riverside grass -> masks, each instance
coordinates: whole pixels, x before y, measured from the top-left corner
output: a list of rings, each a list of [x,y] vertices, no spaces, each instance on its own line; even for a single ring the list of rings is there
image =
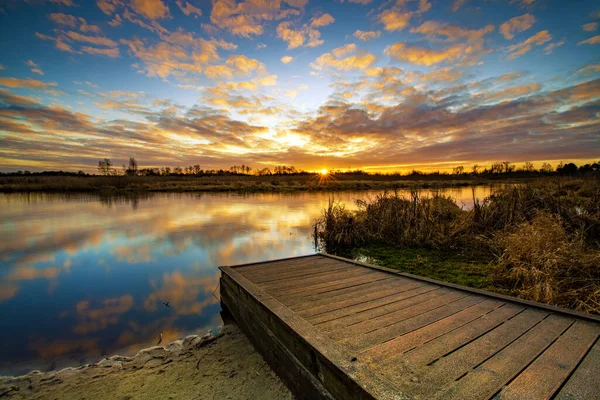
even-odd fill
[[[418,274],[511,294],[524,298],[593,313],[600,314],[600,180],[596,177],[582,179],[561,178],[543,179],[504,189],[481,201],[474,199],[474,208],[468,211],[462,210],[448,196],[436,195],[425,197],[415,191],[409,196],[401,196],[394,192],[387,192],[369,201],[359,201],[357,211],[349,211],[344,205],[332,200],[316,225],[316,236],[328,252],[344,255],[366,255],[370,260]]]

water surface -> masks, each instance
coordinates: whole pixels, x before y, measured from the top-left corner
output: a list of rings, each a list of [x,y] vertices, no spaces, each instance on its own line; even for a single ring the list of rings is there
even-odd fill
[[[353,208],[355,199],[373,197],[380,192],[340,192],[334,193],[256,194],[154,194],[124,197],[102,197],[97,195],[17,194],[0,194],[0,314],[3,320],[0,335],[0,374],[21,374],[33,369],[48,370],[95,361],[109,354],[132,354],[142,348],[155,345],[162,330],[164,343],[192,334],[203,334],[221,324],[217,289],[219,273],[216,267],[314,253],[311,227],[332,196]],[[464,208],[472,208],[472,188],[444,189]],[[480,186],[475,189],[475,196],[482,199],[498,187]]]

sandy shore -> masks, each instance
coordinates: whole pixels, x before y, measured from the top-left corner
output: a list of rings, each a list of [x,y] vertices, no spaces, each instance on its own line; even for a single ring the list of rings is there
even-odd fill
[[[216,336],[190,336],[162,347],[158,346],[142,350],[132,357],[113,356],[94,364],[52,372],[43,373],[35,371],[21,377],[0,377],[0,398],[21,399],[178,399],[293,399],[291,393],[272,371],[236,325],[228,325]]]

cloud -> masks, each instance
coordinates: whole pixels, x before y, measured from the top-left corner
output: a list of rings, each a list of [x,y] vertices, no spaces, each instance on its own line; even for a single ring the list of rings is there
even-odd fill
[[[424,13],[430,10],[431,8],[431,3],[427,0],[419,0],[419,7],[418,11],[421,13]]]
[[[32,73],[36,73],[40,75],[44,75],[43,71],[40,69],[38,65],[31,60],[28,60],[25,64],[31,67],[31,71]]]
[[[66,32],[66,36],[72,40],[84,42],[96,45],[110,47],[115,47],[119,45],[116,42],[106,37],[90,36],[83,35],[73,31],[68,31],[70,32]]]
[[[386,48],[384,52],[388,56],[393,57],[400,61],[403,61],[419,65],[429,66],[443,62],[450,62],[455,61],[461,57],[464,50],[463,46],[459,45],[452,46],[446,49],[438,50],[424,48],[413,46],[408,46],[404,43],[400,42]]]
[[[585,44],[600,44],[600,35],[597,35],[586,40],[579,42],[578,45]]]
[[[356,45],[347,45],[334,50],[339,56],[335,54],[326,53],[318,57],[314,62],[310,64],[312,68],[317,70],[328,69],[334,69],[340,71],[365,70],[376,62],[376,58],[373,54],[363,51],[361,51],[354,55],[342,59],[343,55],[356,51]]]
[[[552,40],[552,37],[546,29],[537,33],[526,40],[518,44],[508,47],[509,54],[507,57],[507,59],[511,60],[519,57],[524,54],[528,52],[532,49],[534,45],[541,45]]]
[[[94,55],[101,55],[106,56],[112,58],[117,58],[121,55],[118,48],[108,48],[110,49],[102,48],[97,48],[85,46],[82,46],[81,49],[84,52]]]
[[[378,38],[381,36],[381,31],[366,31],[356,30],[353,35],[355,37],[361,40],[366,41],[373,39]]]
[[[522,97],[538,91],[541,89],[541,84],[537,83],[533,83],[524,85],[511,87],[491,93],[484,95],[485,101],[490,102],[509,99],[513,98]]]
[[[390,31],[403,30],[408,24],[412,16],[412,12],[404,12],[394,9],[386,10],[378,15],[379,22],[383,24],[385,30]]]
[[[273,2],[250,0],[238,2],[234,0],[217,0],[213,2],[210,19],[214,27],[227,30],[233,34],[248,38],[252,36],[262,35],[264,31],[263,22],[268,21],[280,20],[287,17],[301,15],[298,9],[302,9],[306,3],[305,1],[285,1],[291,8],[281,8],[282,2],[278,1]]]
[[[521,7],[523,8],[531,6],[535,3],[535,0],[511,0],[510,3],[513,4],[515,3],[520,4]]]
[[[58,83],[52,82],[45,82],[28,78],[29,79],[22,79],[6,77],[0,77],[0,85],[12,88],[24,88],[36,90],[48,89],[52,87],[56,87]]]
[[[169,10],[167,6],[160,0],[131,0],[131,7],[138,13],[151,20],[164,18],[169,15]]]
[[[524,14],[524,15],[513,18],[504,23],[500,27],[500,31],[507,40],[512,39],[516,33],[525,31],[531,28],[535,21],[535,17],[530,14]]]
[[[0,71],[7,69],[6,68],[4,65],[0,64]]]
[[[284,56],[281,58],[281,62],[285,64],[287,64],[293,61],[293,57],[289,56]]]
[[[75,17],[71,15],[62,13],[52,13],[48,16],[53,22],[61,25],[65,25],[74,28],[76,28],[78,23],[78,19]]]
[[[598,24],[597,22],[591,22],[593,23],[589,23],[582,25],[582,29],[585,31],[589,32],[597,30]]]
[[[333,48],[332,53],[336,56],[334,57],[340,58],[347,54],[354,53],[357,49],[355,44],[348,44],[334,49]]]
[[[451,9],[452,9],[453,12],[456,12],[466,4],[469,0],[453,0]]]
[[[317,17],[313,18],[310,25],[313,27],[323,27],[332,24],[335,20],[330,14],[326,13],[325,13]]]
[[[551,43],[547,45],[544,49],[545,54],[551,54],[554,49],[561,46],[565,43],[565,41],[564,39],[559,42]]]
[[[196,7],[187,1],[177,0],[176,4],[185,15],[188,16],[193,14],[196,19],[198,16],[202,16],[202,12],[200,8]]]
[[[279,24],[276,30],[277,36],[288,43],[288,49],[291,49],[303,46],[310,47],[315,47],[325,43],[321,38],[321,33],[317,30],[306,24],[305,24],[299,29],[294,29],[290,20]]]

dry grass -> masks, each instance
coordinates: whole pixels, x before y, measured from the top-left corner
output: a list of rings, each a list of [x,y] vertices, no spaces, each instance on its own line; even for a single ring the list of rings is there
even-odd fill
[[[502,233],[497,239],[503,251],[496,264],[493,273],[494,280],[502,286],[511,289],[521,297],[535,301],[564,306],[582,311],[599,313],[600,309],[600,251],[588,249],[581,238],[569,238],[564,227],[564,223],[559,217],[544,213],[540,213],[530,222],[521,223],[512,233]]]

